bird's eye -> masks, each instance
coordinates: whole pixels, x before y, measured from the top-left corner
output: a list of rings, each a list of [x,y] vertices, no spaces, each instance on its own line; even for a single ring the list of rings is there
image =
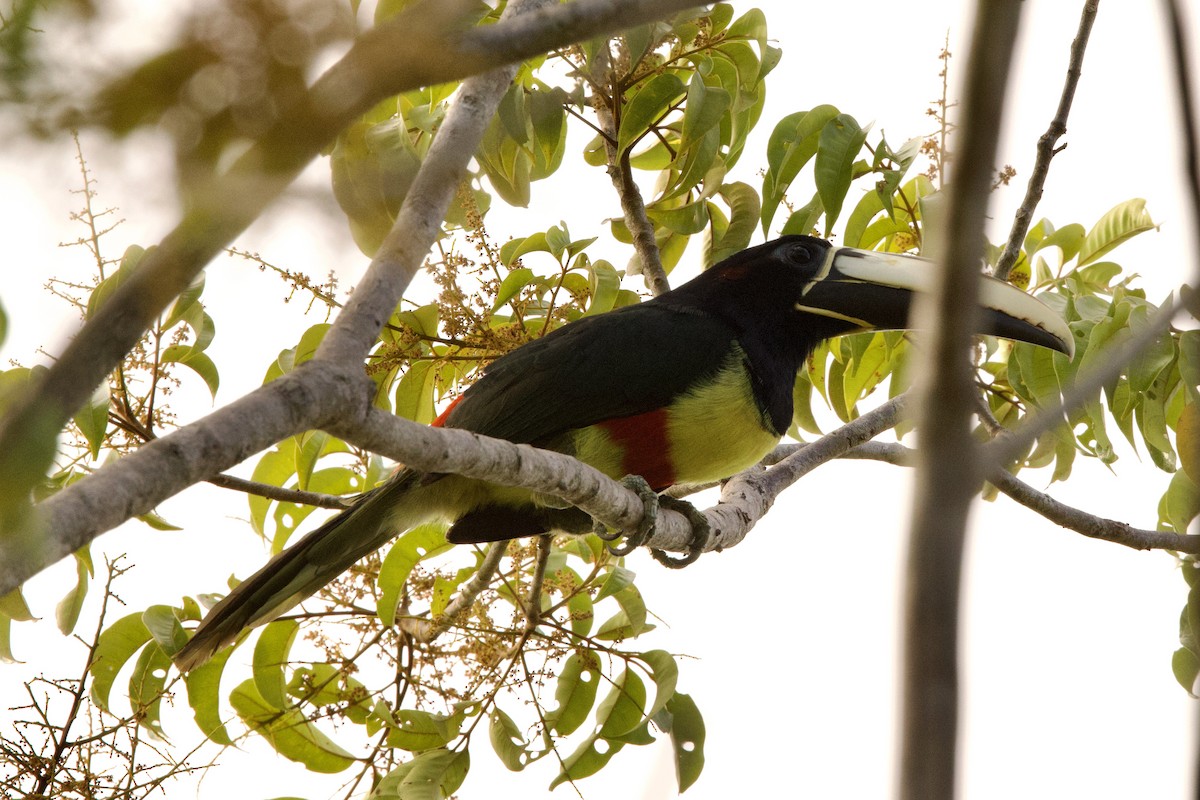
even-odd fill
[[[786,252],[786,257],[790,262],[798,264],[808,264],[812,262],[814,256],[812,248],[806,244],[798,243],[789,246]]]

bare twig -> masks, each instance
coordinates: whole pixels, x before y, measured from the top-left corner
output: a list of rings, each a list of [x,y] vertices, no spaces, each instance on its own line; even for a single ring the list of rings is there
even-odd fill
[[[977,447],[970,433],[974,381],[968,356],[977,314],[978,264],[1009,69],[1019,23],[1020,4],[999,0],[979,0],[966,70],[963,112],[954,179],[949,183],[945,223],[931,235],[928,255],[942,262],[931,294],[919,297],[914,305],[914,326],[926,331],[917,364],[917,428],[921,441],[905,579],[899,797],[903,800],[951,800],[955,787],[958,705],[958,623],[960,583],[967,514],[980,482]]]
[[[1052,158],[1063,149],[1056,146],[1059,139],[1067,130],[1066,124],[1077,86],[1082,73],[1082,65],[1085,51],[1098,8],[1099,0],[1085,0],[1076,36],[1072,43],[1066,77],[1056,112],[1047,130],[1038,140],[1035,162],[1027,187],[1025,196],[1015,215],[1008,238],[995,270],[995,277],[1005,281],[1016,263],[1035,210],[1040,201]]]
[[[632,144],[623,151],[617,151],[618,123],[605,95],[596,92],[593,96],[593,104],[603,136],[607,160],[607,169],[612,183],[619,197],[625,222],[631,234],[639,268],[648,289],[656,296],[668,291],[670,287],[657,245],[653,223],[649,220],[641,193],[633,178],[629,150]],[[611,94],[613,105],[620,102],[622,88],[615,71],[611,66],[607,48],[597,50],[596,69],[604,74],[594,76],[593,83]]]
[[[290,489],[245,479],[226,474],[221,474],[205,479],[212,485],[283,502],[340,510],[352,505],[353,498],[294,489]]]
[[[490,544],[478,569],[472,577],[448,604],[441,615],[433,619],[399,618],[396,624],[416,642],[425,643],[431,642],[450,627],[459,615],[468,610],[482,592],[490,586],[500,562],[507,551],[508,541],[499,541]]]
[[[995,469],[988,474],[987,480],[1008,497],[1062,527],[1088,537],[1126,546],[1138,550],[1162,550],[1200,555],[1200,536],[1137,528],[1126,523],[1094,515],[1064,503],[1034,488],[1003,469]],[[916,451],[899,444],[879,442],[867,442],[846,453],[842,458],[874,460],[900,466],[911,466]]]

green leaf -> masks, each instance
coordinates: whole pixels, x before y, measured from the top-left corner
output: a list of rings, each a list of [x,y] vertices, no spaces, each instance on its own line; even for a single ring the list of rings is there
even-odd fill
[[[90,671],[93,677],[92,686],[92,698],[94,703],[104,711],[109,711],[109,696],[117,674],[127,661],[153,637],[143,621],[142,613],[133,613],[118,620],[102,632],[98,640],[94,658]]]
[[[165,694],[165,684],[172,661],[156,642],[151,642],[142,651],[131,674],[128,686],[130,703],[138,718],[139,724],[143,726],[156,738],[163,739],[160,717],[162,700]]]
[[[409,709],[401,709],[394,712],[397,726],[388,733],[387,741],[389,746],[413,752],[418,752],[441,748],[458,737],[464,718],[459,714],[448,717],[424,711]]]
[[[1165,523],[1177,533],[1182,535],[1187,533],[1189,524],[1200,514],[1200,489],[1183,471],[1174,473],[1160,504],[1160,524]]]
[[[0,662],[11,663],[20,663],[16,658],[12,650],[11,633],[11,626],[12,620],[7,616],[0,612]]]
[[[524,739],[521,731],[511,717],[498,707],[494,707],[490,715],[489,736],[494,750],[501,761],[510,771],[521,771],[529,761],[528,744]]]
[[[219,385],[219,375],[216,365],[208,355],[189,345],[171,345],[163,350],[160,359],[163,363],[178,363],[189,368],[204,380],[214,401]]]
[[[729,206],[731,213],[729,225],[719,237],[714,236],[706,249],[704,265],[706,269],[748,247],[758,221],[761,209],[757,192],[748,184],[741,182],[724,183],[719,193]]]
[[[765,235],[769,235],[770,223],[786,191],[801,169],[817,152],[820,134],[825,125],[839,115],[838,109],[830,105],[819,105],[806,112],[797,112],[786,116],[777,123],[768,141],[767,154],[768,168],[764,177],[762,196],[762,229]]]
[[[1200,674],[1200,661],[1195,654],[1185,648],[1179,648],[1174,653],[1171,661],[1172,671],[1177,681],[1192,697],[1196,697],[1196,684],[1197,678]]]
[[[298,762],[313,772],[332,774],[343,771],[356,762],[353,756],[339,746],[320,730],[295,707],[280,710],[265,701],[258,691],[254,679],[246,679],[230,693],[230,703],[244,723],[264,737],[277,752],[290,760]]]
[[[636,577],[636,572],[615,564],[607,572],[594,599],[597,603],[607,597],[612,596],[633,584]]]
[[[594,664],[593,658],[576,653],[570,656],[559,673],[555,691],[555,697],[558,704],[557,708],[547,714],[546,722],[559,736],[566,736],[574,732],[587,718],[594,704],[601,674]]]
[[[1182,409],[1176,425],[1176,441],[1180,464],[1184,472],[1196,485],[1200,485],[1200,403],[1191,402],[1185,404]]]
[[[100,451],[107,431],[110,397],[107,382],[98,387],[89,400],[72,418],[87,442],[90,454],[93,460],[99,458]]]
[[[264,454],[256,465],[252,475],[252,481],[283,487],[295,472],[297,462],[294,451],[294,440],[286,440],[275,449]],[[267,498],[252,494],[248,498],[252,528],[261,536],[266,536],[266,518],[273,501]]]
[[[395,415],[425,424],[432,422],[435,417],[434,395],[437,372],[433,361],[424,360],[411,362],[408,369],[398,383],[395,395]]]
[[[680,793],[684,792],[697,780],[703,769],[704,759],[705,726],[699,710],[690,696],[678,692],[667,704],[665,711],[656,718],[660,728],[667,731],[670,735],[675,756],[677,780]]]
[[[681,134],[680,149],[685,150],[691,147],[721,122],[731,107],[732,99],[729,93],[722,88],[706,86],[701,75],[696,71],[689,81]]]
[[[202,271],[195,277],[190,285],[177,297],[167,314],[161,326],[163,330],[169,330],[185,318],[192,315],[204,290],[206,277],[205,272]]]
[[[88,590],[89,578],[94,575],[94,568],[89,549],[85,546],[73,554],[76,564],[77,579],[75,586],[61,599],[56,608],[56,623],[61,633],[68,635],[73,631],[78,620]]]
[[[644,683],[633,669],[625,668],[622,672],[608,694],[597,708],[596,718],[600,736],[607,738],[622,736],[640,725],[645,716],[647,692]]]
[[[598,260],[589,264],[589,286],[591,293],[591,301],[584,316],[590,316],[610,311],[614,307],[620,288],[620,277],[612,264],[605,260]]]
[[[1029,255],[1050,247],[1058,247],[1062,253],[1062,262],[1067,263],[1078,255],[1086,239],[1085,230],[1082,225],[1074,222],[1056,230],[1041,240],[1036,249],[1030,251]]]
[[[1158,227],[1145,209],[1146,200],[1140,198],[1135,198],[1119,204],[1105,213],[1087,234],[1079,250],[1077,265],[1083,267],[1099,258],[1132,237]]]
[[[180,611],[168,605],[159,604],[150,606],[142,615],[143,622],[160,648],[168,655],[173,655],[186,644],[188,637],[182,626],[179,616]]]
[[[469,769],[470,759],[468,751],[456,752],[437,750],[424,753],[395,769],[383,778],[369,796],[370,800],[440,800],[451,797],[461,785]]]
[[[291,646],[299,629],[299,623],[295,620],[277,620],[265,626],[256,643],[252,661],[254,683],[259,696],[276,709],[285,709],[288,704],[284,671]]]
[[[221,695],[220,684],[225,666],[234,651],[233,646],[219,651],[205,663],[189,671],[185,676],[185,684],[189,705],[192,709],[196,725],[205,736],[217,744],[226,745],[232,744],[232,740],[224,724],[220,706]]]
[[[624,107],[619,125],[617,149],[619,153],[627,152],[657,122],[668,112],[670,106],[685,93],[684,83],[673,73],[663,73],[655,76],[643,84]]]
[[[383,560],[377,582],[379,593],[377,613],[384,626],[394,625],[396,609],[404,585],[411,571],[420,560],[448,551],[453,547],[445,538],[445,526],[440,524],[430,524],[417,527],[397,539]]]
[[[675,694],[678,675],[678,667],[674,657],[668,652],[664,650],[653,650],[641,654],[640,658],[650,667],[656,690],[654,703],[646,711],[644,716],[653,717],[661,711]]]
[[[594,774],[601,770],[624,745],[620,742],[613,742],[602,738],[597,735],[593,735],[584,740],[572,754],[563,760],[561,773],[550,783],[550,790],[567,781],[576,781]]]
[[[20,588],[19,587],[0,597],[0,614],[17,621],[32,621],[36,619],[29,608]]]
[[[825,236],[829,235],[833,225],[839,215],[853,176],[853,165],[866,140],[867,131],[860,127],[856,120],[848,114],[840,114],[825,125],[820,134],[815,163],[814,179],[826,213]]]
[[[536,282],[537,278],[530,269],[522,267],[512,270],[503,280],[498,288],[495,301],[491,310],[494,313],[520,293],[529,284]]]

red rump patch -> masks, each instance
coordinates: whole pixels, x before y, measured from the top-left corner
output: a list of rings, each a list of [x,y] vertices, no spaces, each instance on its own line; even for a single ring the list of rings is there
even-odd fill
[[[663,408],[635,416],[608,420],[598,424],[623,451],[622,468],[627,474],[641,475],[655,491],[664,490],[675,483],[675,473],[670,458],[670,447],[667,435],[667,410]]]
[[[462,401],[466,394],[459,394],[447,407],[431,424],[432,427],[444,427],[448,416],[457,405]]]

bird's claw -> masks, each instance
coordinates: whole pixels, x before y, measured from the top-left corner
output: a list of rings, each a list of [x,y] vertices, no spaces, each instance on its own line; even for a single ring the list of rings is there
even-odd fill
[[[705,550],[711,537],[711,527],[705,515],[691,503],[682,499],[663,495],[658,497],[659,504],[684,515],[688,519],[692,529],[692,534],[686,555],[677,559],[661,549],[651,548],[651,555],[662,565],[672,569],[679,569],[694,563]]]
[[[686,555],[680,558],[672,557],[661,549],[651,548],[651,554],[659,563],[669,568],[678,569],[694,563],[705,550],[711,535],[711,528],[705,516],[688,501],[655,493],[645,479],[637,475],[627,475],[620,482],[638,495],[644,503],[644,513],[636,531],[626,537],[624,542],[618,545],[612,544],[623,535],[620,531],[609,531],[600,520],[594,520],[594,533],[607,543],[607,548],[612,555],[622,557],[631,553],[650,539],[656,528],[659,508],[663,506],[683,514],[691,523],[693,534]]]
[[[644,478],[638,475],[626,475],[620,482],[639,496],[643,503],[644,513],[636,531],[626,536],[624,542],[619,545],[612,544],[625,534],[621,531],[609,531],[605,525],[598,520],[594,520],[594,531],[598,537],[609,543],[607,547],[610,553],[620,557],[630,554],[649,539],[655,529],[659,505],[659,497]]]

